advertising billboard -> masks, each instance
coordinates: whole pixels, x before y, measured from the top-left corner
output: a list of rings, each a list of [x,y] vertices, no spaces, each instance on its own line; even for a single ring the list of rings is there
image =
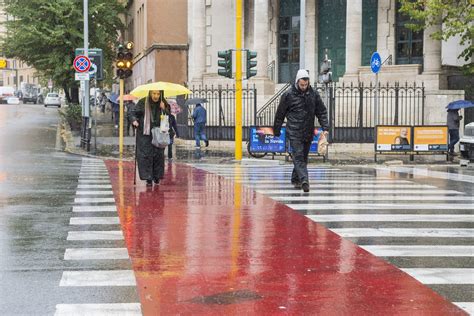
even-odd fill
[[[432,151],[448,151],[448,126],[415,126],[414,129],[413,145],[415,151],[425,151],[429,152]]]
[[[314,134],[312,142],[310,148],[310,153],[318,153],[318,144],[320,136],[323,131],[323,129],[321,128],[315,128],[314,130]],[[291,144],[289,144],[288,148],[288,152],[291,153],[292,151]]]
[[[410,126],[377,126],[376,131],[376,151],[412,151],[412,140],[411,142],[412,135]]]
[[[259,152],[269,152],[282,153],[286,152],[286,128],[284,127],[281,128],[281,134],[278,138],[273,135],[273,127],[250,127],[250,151],[258,153]]]

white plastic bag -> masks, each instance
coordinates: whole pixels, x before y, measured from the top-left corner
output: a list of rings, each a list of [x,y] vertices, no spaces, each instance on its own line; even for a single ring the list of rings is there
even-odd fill
[[[160,131],[168,133],[169,131],[169,116],[167,115],[162,114],[160,117]]]

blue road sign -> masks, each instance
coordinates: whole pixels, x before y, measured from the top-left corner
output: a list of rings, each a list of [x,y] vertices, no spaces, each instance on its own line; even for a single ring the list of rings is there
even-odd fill
[[[382,64],[381,58],[378,52],[374,52],[372,55],[370,64],[372,72],[377,73],[379,72]]]

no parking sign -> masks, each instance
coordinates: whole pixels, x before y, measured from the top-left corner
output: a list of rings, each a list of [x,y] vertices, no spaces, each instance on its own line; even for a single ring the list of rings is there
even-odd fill
[[[91,66],[91,62],[89,58],[87,56],[81,55],[79,55],[75,57],[73,64],[73,66],[76,71],[77,72],[81,73],[88,72]]]

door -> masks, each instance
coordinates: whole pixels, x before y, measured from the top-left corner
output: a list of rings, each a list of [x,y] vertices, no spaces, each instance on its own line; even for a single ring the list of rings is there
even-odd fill
[[[405,26],[405,25],[414,21],[410,21],[409,17],[399,12],[401,2],[397,1],[396,28],[396,64],[423,64],[423,31],[414,31]]]
[[[281,83],[293,82],[296,76],[299,66],[300,42],[300,0],[281,0],[280,2],[278,31],[278,82]]]
[[[332,72],[333,80],[337,81],[339,77],[343,76],[345,72],[346,34],[346,0],[318,0],[318,14],[318,68],[324,59],[326,51],[332,62]]]

